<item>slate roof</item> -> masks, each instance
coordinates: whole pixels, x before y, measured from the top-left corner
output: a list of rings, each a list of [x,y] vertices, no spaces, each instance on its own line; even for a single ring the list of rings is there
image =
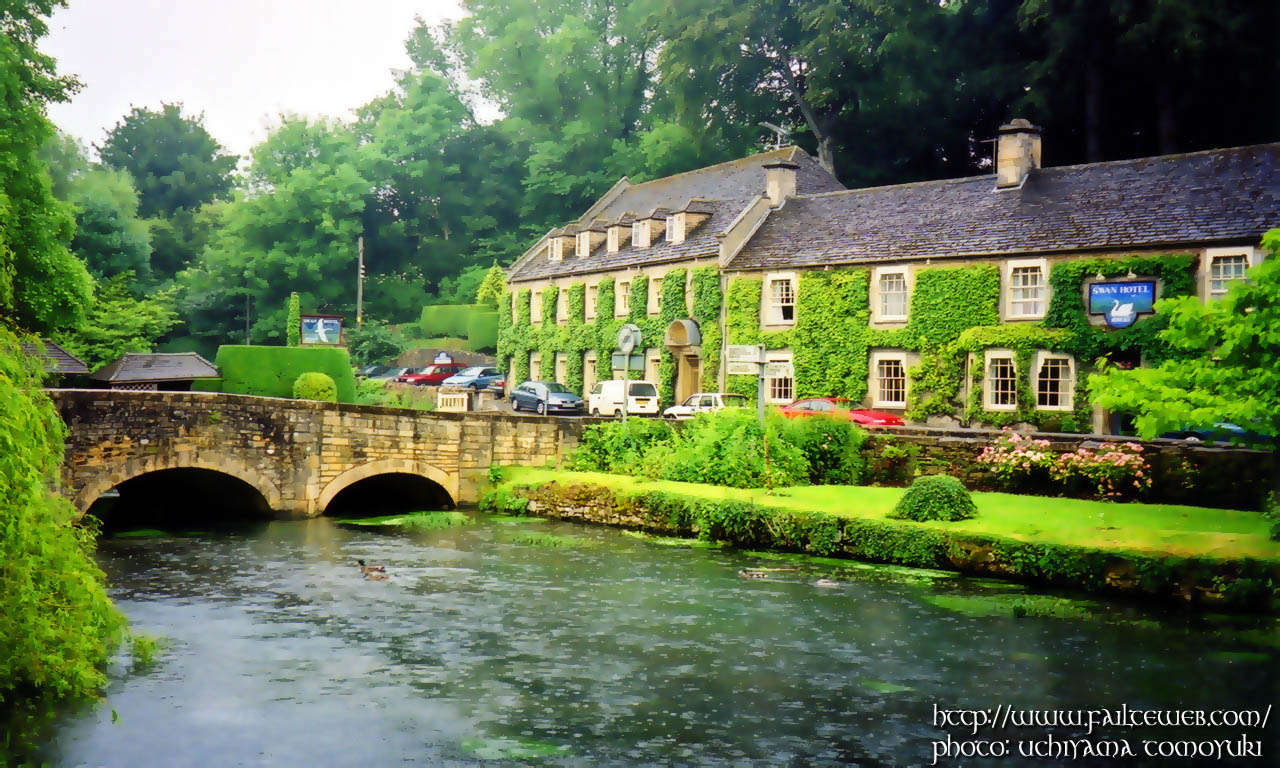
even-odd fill
[[[85,374],[89,372],[88,365],[51,340],[45,339],[42,341],[44,348],[43,356],[46,361],[46,370],[51,373],[63,375],[72,374]],[[36,345],[29,343],[22,343],[21,347],[23,352],[29,356],[36,356],[38,352]]]
[[[1280,224],[1280,143],[1176,155],[1033,170],[1021,188],[995,191],[994,175],[919,183],[792,198],[771,215],[729,265],[727,269],[753,269],[956,256],[973,256],[1171,246],[1247,241]]]
[[[766,180],[765,165],[784,160],[797,164],[797,191],[802,194],[816,194],[845,189],[842,185],[805,152],[796,147],[787,147],[640,184],[628,185],[614,198],[590,209],[578,220],[551,232],[572,234],[602,219],[612,223],[629,214],[645,218],[657,209],[684,210],[691,202],[710,211],[711,217],[690,231],[682,243],[669,243],[659,236],[649,248],[633,248],[629,241],[613,254],[601,243],[587,258],[577,258],[568,247],[561,262],[550,262],[544,249],[514,265],[508,279],[513,282],[547,277],[571,275],[719,256],[719,240],[714,236],[725,230],[756,196],[764,193]]]
[[[182,353],[128,353],[91,374],[90,379],[112,383],[163,382],[217,377],[221,375],[216,368],[196,352]]]

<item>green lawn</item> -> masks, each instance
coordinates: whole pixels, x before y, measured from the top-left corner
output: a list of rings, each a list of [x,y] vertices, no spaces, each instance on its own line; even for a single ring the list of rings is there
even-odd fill
[[[1157,504],[1119,503],[995,493],[973,493],[980,514],[975,519],[946,523],[891,522],[903,525],[923,525],[1027,541],[1079,546],[1109,551],[1223,558],[1248,557],[1280,561],[1280,543],[1269,540],[1270,521],[1257,512]],[[660,491],[696,497],[748,501],[764,506],[799,511],[814,511],[856,518],[885,519],[904,489],[866,486],[805,486],[772,490],[740,489],[664,481],[650,481],[612,474],[511,467],[504,469],[504,481],[522,484],[537,484],[551,480],[601,485],[625,493]]]

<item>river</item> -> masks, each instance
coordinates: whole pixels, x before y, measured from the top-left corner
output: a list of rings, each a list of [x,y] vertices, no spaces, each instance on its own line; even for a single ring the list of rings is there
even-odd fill
[[[117,663],[104,705],[63,717],[41,755],[53,766],[153,766],[636,765],[861,766],[929,765],[938,740],[1044,739],[1044,728],[969,736],[968,728],[935,725],[935,708],[1015,707],[1042,710],[1115,707],[1214,709],[1264,708],[1277,698],[1277,656],[1264,637],[1277,626],[1268,620],[1166,615],[1121,604],[1095,603],[1091,619],[967,615],[954,607],[1029,595],[995,584],[902,569],[836,566],[830,562],[677,546],[608,529],[563,523],[482,520],[474,526],[394,533],[348,527],[329,519],[262,524],[220,532],[102,540],[99,557],[117,601],[137,630],[165,637],[170,645],[152,669],[134,673]],[[387,581],[365,581],[353,563],[358,557],[387,567]],[[1016,759],[998,765],[1090,765],[1090,761]],[[1278,725],[1270,725],[1271,740],[1251,732],[1273,756]],[[1110,729],[1091,738],[1136,737],[1131,729]],[[743,569],[772,568],[760,579],[741,578]],[[1067,728],[1054,735],[1084,738],[1084,730]]]

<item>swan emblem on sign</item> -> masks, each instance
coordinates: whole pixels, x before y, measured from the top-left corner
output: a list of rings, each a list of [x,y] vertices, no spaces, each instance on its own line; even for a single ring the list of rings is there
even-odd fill
[[[1130,302],[1122,305],[1118,300],[1113,299],[1113,306],[1108,312],[1109,319],[1114,323],[1126,323],[1133,320],[1134,312],[1134,303]]]

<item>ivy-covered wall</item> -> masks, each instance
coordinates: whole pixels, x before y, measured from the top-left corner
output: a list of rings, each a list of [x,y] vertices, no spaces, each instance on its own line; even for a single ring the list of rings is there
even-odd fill
[[[499,335],[498,360],[505,370],[514,358],[516,384],[529,378],[529,353],[541,352],[543,379],[553,379],[555,355],[567,353],[565,386],[582,393],[583,379],[582,361],[584,352],[595,351],[597,381],[612,378],[612,358],[619,329],[628,322],[641,328],[643,347],[660,349],[659,382],[660,398],[665,407],[674,400],[676,360],[662,342],[667,328],[674,320],[695,319],[703,336],[703,386],[714,389],[719,363],[720,342],[719,313],[722,300],[718,267],[710,266],[692,269],[674,268],[663,275],[659,290],[661,311],[651,316],[648,311],[649,288],[647,275],[630,276],[627,317],[615,317],[615,281],[611,278],[602,279],[597,288],[596,317],[588,322],[585,317],[585,283],[572,283],[564,291],[552,285],[542,289],[542,316],[540,325],[530,322],[531,291],[518,288],[503,298],[504,315]],[[567,324],[556,325],[558,301],[567,301]],[[692,318],[686,306],[687,283],[691,283],[693,294]],[[515,301],[519,315],[512,323],[511,302]],[[644,371],[632,371],[631,378],[644,378]]]
[[[838,396],[862,402],[868,394],[870,349],[880,347],[917,352],[921,361],[909,369],[908,419],[923,422],[931,416],[960,416],[967,424],[997,426],[1027,422],[1052,431],[1088,431],[1091,411],[1085,377],[1114,352],[1136,353],[1149,362],[1158,362],[1166,352],[1156,336],[1166,323],[1161,316],[1146,317],[1125,329],[1112,329],[1091,324],[1084,303],[1084,281],[1097,275],[1107,278],[1134,276],[1159,279],[1161,298],[1193,294],[1198,259],[1191,255],[1155,255],[1113,259],[1091,258],[1055,263],[1049,273],[1050,302],[1042,322],[1000,323],[1000,269],[992,264],[917,269],[914,273],[908,324],[900,328],[873,328],[870,324],[870,269],[844,269],[801,273],[797,292],[795,325],[791,329],[770,331],[760,329],[762,279],[742,276],[729,281],[726,302],[726,330],[729,344],[762,344],[768,349],[792,349],[796,397]],[[1036,411],[1030,373],[1036,350],[1071,355],[1075,361],[1076,381],[1072,411]],[[1013,350],[1018,373],[1018,409],[1011,411],[991,411],[984,409],[982,352],[993,347]],[[757,380],[749,376],[727,376],[726,389],[755,398]],[[976,355],[967,392],[962,386],[969,354]]]

